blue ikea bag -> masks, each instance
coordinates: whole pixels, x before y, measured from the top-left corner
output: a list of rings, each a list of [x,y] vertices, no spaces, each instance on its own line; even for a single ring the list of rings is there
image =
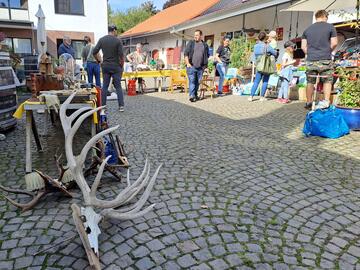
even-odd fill
[[[323,110],[319,109],[314,111],[312,111],[307,114],[303,130],[303,133],[307,136],[317,136],[334,139],[341,137],[350,133],[350,130],[347,124],[341,115],[336,111],[335,106],[331,106],[327,109]]]

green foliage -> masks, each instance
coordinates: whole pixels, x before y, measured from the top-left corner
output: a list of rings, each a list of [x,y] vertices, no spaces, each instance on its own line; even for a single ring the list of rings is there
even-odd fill
[[[209,74],[213,74],[211,73],[213,72],[215,68],[214,61],[213,59],[209,59],[207,69],[208,67],[209,73]]]
[[[126,12],[117,11],[113,11],[109,12],[109,20],[110,24],[114,24],[116,25],[118,29],[118,33],[120,34],[132,28],[138,24],[144,21],[152,16],[153,14],[145,7],[140,6],[140,7],[135,8],[131,8],[125,11]]]
[[[188,0],[169,0],[165,2],[163,6],[163,9],[169,8],[170,7],[181,3],[186,1]]]
[[[340,80],[339,85],[342,90],[341,94],[339,96],[339,103],[338,105],[349,108],[360,108],[360,80],[353,76],[351,73],[343,71],[344,70],[339,69],[338,71],[340,76]]]
[[[241,37],[239,38],[233,39],[230,46],[231,50],[231,63],[230,67],[239,68],[245,68],[250,66],[252,51],[254,44],[254,42],[248,41],[245,37]]]
[[[145,9],[146,10],[152,14],[153,15],[154,15],[159,11],[156,8],[156,7],[152,1],[147,1],[141,4],[141,8]]]

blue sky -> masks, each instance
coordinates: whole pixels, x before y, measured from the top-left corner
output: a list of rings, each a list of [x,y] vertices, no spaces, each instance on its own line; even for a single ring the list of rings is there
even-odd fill
[[[123,11],[131,7],[135,7],[140,5],[142,3],[147,1],[145,0],[109,0],[110,5],[113,10],[118,10]],[[156,5],[158,9],[162,9],[163,4],[167,1],[165,0],[153,0],[154,4]]]

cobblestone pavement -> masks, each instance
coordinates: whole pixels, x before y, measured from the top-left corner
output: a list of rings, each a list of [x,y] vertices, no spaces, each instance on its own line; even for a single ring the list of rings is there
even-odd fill
[[[126,99],[126,112],[121,114],[116,111],[115,102],[110,102],[110,124],[120,124],[119,133],[129,148],[135,148],[128,158],[132,164],[131,176],[134,180],[141,172],[146,156],[152,163],[152,173],[160,162],[164,164],[150,199],[150,203],[157,203],[155,211],[133,221],[119,222],[108,220],[103,222],[100,238],[101,263],[105,269],[279,269],[360,269],[360,133],[355,133],[337,140],[302,137],[301,130],[305,115],[302,102],[282,106],[273,101],[248,103],[244,97],[230,96],[190,104],[184,94],[155,93]],[[88,264],[78,236],[69,243],[34,256],[35,252],[76,234],[69,207],[72,202],[80,203],[81,198],[78,193],[72,200],[58,196],[46,197],[34,210],[22,213],[4,201],[0,200],[0,269],[87,269]],[[24,123],[20,122],[16,130],[8,135],[6,141],[0,142],[0,183],[15,187],[24,186]],[[34,167],[56,176],[52,155],[63,140],[60,127],[50,128],[52,135],[47,138],[45,154],[34,154]],[[103,181],[99,192],[105,196],[114,196],[121,185],[108,175]],[[84,142],[89,133],[82,132],[80,141]]]

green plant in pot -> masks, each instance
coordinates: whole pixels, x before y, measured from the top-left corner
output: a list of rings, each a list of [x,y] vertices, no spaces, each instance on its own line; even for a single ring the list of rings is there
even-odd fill
[[[338,98],[337,109],[342,115],[347,123],[350,129],[355,130],[360,130],[360,81],[356,74],[352,71],[345,71],[342,69],[338,69],[337,71],[339,78],[339,85],[341,92]]]

